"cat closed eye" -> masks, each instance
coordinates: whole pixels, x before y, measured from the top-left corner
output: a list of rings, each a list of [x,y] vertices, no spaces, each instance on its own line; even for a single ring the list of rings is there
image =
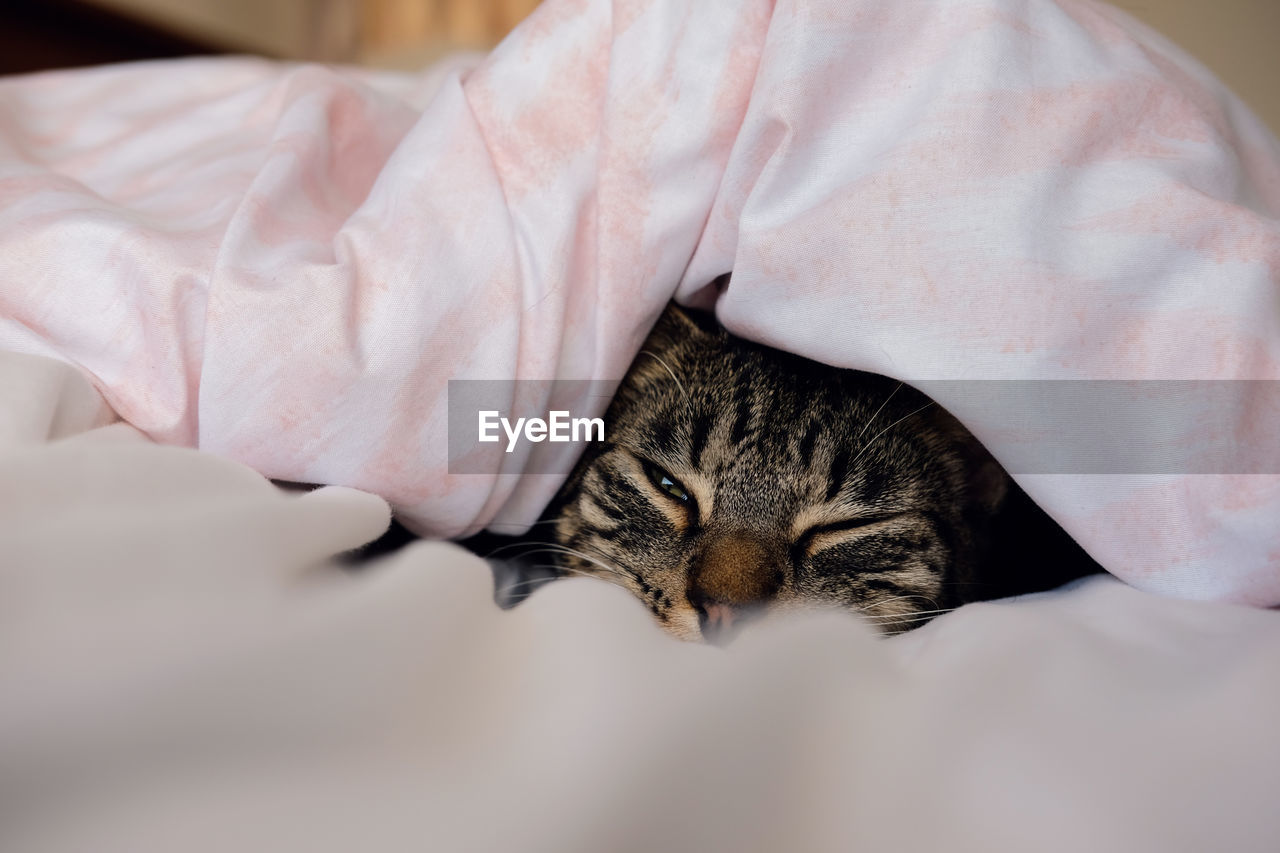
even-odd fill
[[[814,526],[808,529],[797,538],[793,546],[799,553],[811,553],[841,542],[867,528],[875,527],[884,523],[901,519],[907,514],[901,513],[886,513],[882,514],[861,516]]]

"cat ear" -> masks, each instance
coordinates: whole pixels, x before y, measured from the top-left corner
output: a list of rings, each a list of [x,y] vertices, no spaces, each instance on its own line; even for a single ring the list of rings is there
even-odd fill
[[[941,417],[943,426],[952,436],[955,448],[963,463],[965,471],[970,505],[984,512],[993,512],[999,509],[1010,492],[1011,480],[1006,471],[984,446],[952,415],[936,405],[935,409]]]
[[[970,471],[970,484],[972,501],[987,511],[994,512],[1004,503],[1010,488],[1010,478],[1003,468],[986,450],[979,445],[976,453],[971,454],[969,459]]]
[[[671,301],[664,311],[655,327],[655,333],[661,334],[674,341],[719,334],[721,330],[713,314],[684,307]]]

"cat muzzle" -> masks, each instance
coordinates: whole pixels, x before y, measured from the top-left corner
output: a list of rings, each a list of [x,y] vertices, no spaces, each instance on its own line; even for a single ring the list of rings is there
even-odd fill
[[[736,615],[732,606],[722,603],[712,603],[703,605],[698,608],[700,628],[703,636],[707,642],[719,645],[726,643],[732,638],[734,626],[737,621]]]

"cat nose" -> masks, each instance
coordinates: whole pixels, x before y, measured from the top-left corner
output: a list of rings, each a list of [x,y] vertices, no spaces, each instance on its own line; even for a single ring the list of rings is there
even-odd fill
[[[690,598],[733,605],[748,605],[762,602],[776,592],[781,582],[781,556],[769,541],[758,535],[737,532],[716,536],[709,541],[695,560],[689,580]]]
[[[698,612],[700,627],[703,638],[711,644],[722,645],[732,638],[733,628],[736,620],[735,611],[729,604],[717,603],[705,603],[694,605]]]
[[[767,539],[751,533],[735,531],[712,537],[696,560],[689,579],[688,600],[698,613],[704,638],[714,642],[727,640],[736,624],[740,622],[745,611],[764,602],[776,593],[781,583],[781,557]]]

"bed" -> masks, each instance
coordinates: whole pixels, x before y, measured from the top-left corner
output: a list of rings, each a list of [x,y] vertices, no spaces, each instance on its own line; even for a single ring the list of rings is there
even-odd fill
[[[661,632],[629,593],[589,578],[553,582],[510,612],[493,606],[491,573],[479,558],[447,542],[421,542],[355,572],[335,557],[378,536],[391,517],[384,500],[350,488],[286,491],[245,466],[208,452],[158,445],[116,418],[82,375],[59,361],[10,354],[0,357],[0,588],[4,604],[0,646],[0,846],[7,851],[334,850],[929,850],[1270,851],[1280,836],[1273,795],[1280,789],[1280,617],[1273,611],[1156,596],[1100,576],[1051,593],[969,606],[889,641],[840,613],[759,624],[726,649],[681,643]]]
[[[558,462],[553,448],[495,457],[477,474],[452,469],[446,441],[450,379],[618,378],[667,300],[708,308],[734,333],[825,362],[922,382],[1247,380],[1221,427],[1242,447],[1272,448],[1269,391],[1280,377],[1280,144],[1241,103],[1176,48],[1108,7],[1081,0],[680,4],[551,0],[494,52],[407,76],[234,58],[119,66],[0,80],[0,771],[0,848],[9,851],[295,849],[481,850],[830,849],[1275,850],[1280,696],[1280,470],[1014,471],[1021,485],[1111,573],[1041,595],[968,606],[888,641],[845,614],[819,613],[762,622],[723,650],[666,638],[624,591],[585,579],[557,581],[507,613],[494,606],[489,567],[445,538],[529,525],[560,481],[521,473]],[[975,398],[945,390],[937,395],[1002,459],[1018,437]],[[394,514],[426,540],[353,573],[342,555],[379,537]],[[302,492],[272,481],[331,484]]]

